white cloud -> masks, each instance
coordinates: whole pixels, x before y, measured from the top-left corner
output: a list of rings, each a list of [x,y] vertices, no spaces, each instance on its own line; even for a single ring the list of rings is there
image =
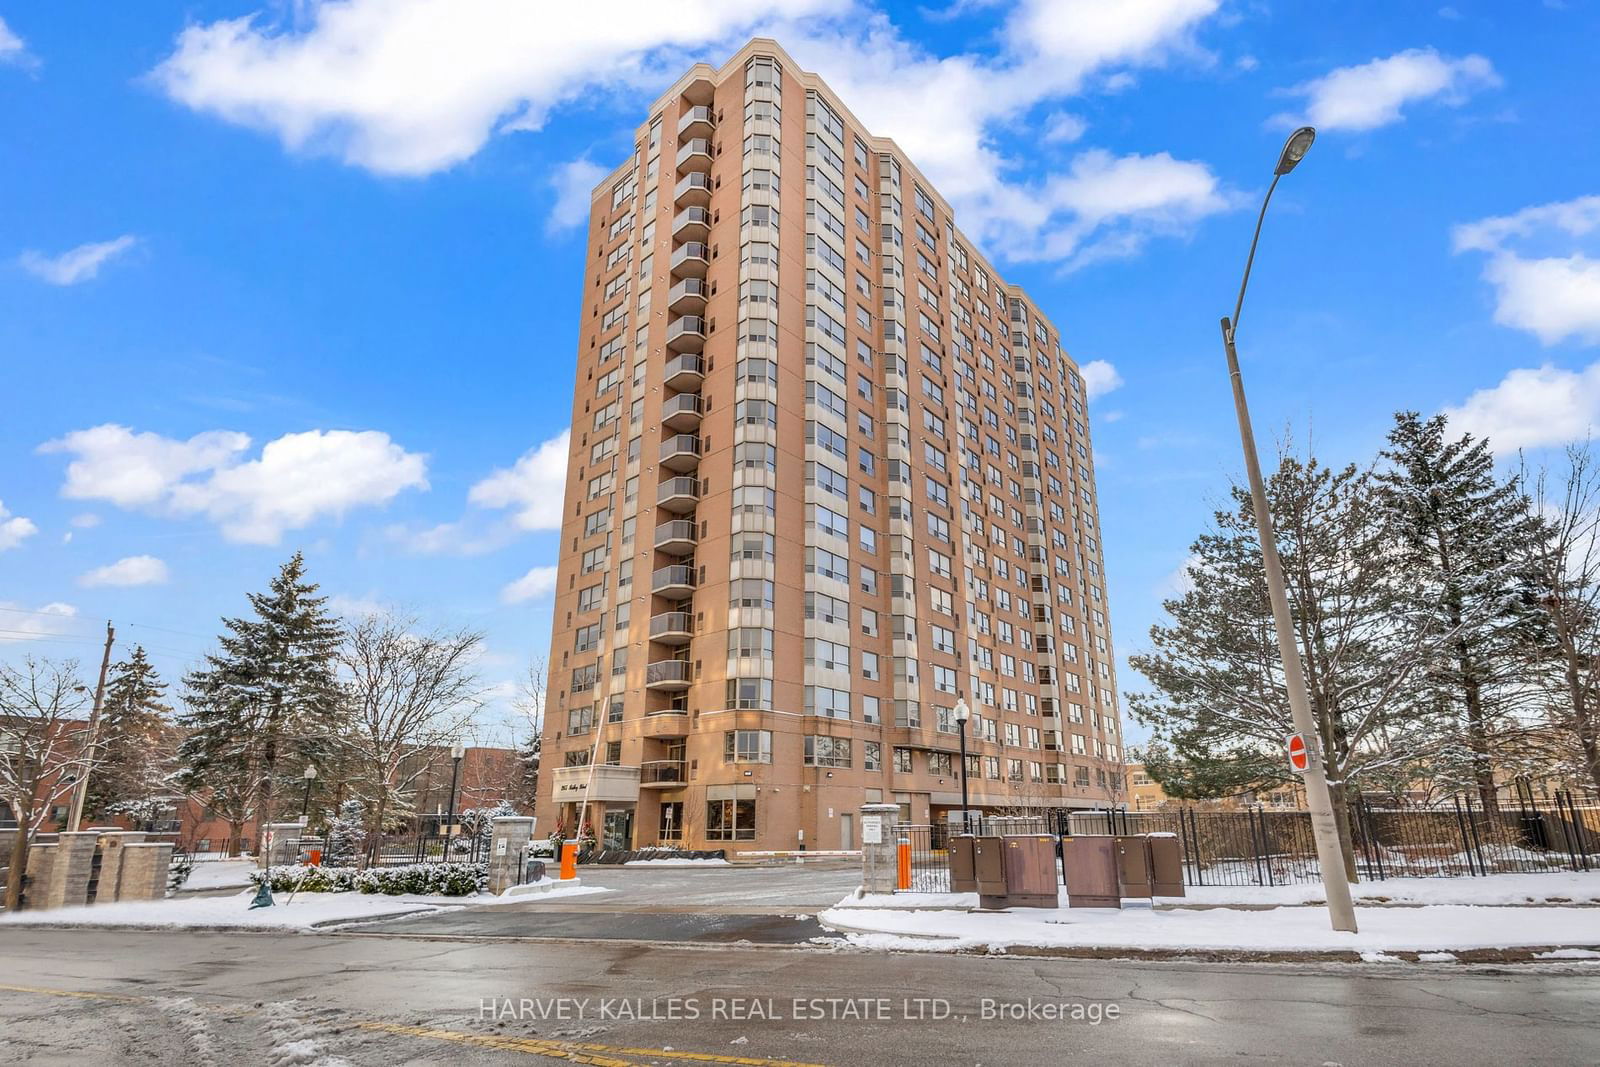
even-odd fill
[[[1586,439],[1600,422],[1600,362],[1576,372],[1545,364],[1538,368],[1512,369],[1498,385],[1472,393],[1461,406],[1444,409],[1454,429],[1487,439],[1496,454]]]
[[[1069,143],[1079,141],[1087,131],[1088,125],[1084,119],[1074,114],[1062,112],[1051,115],[1047,122],[1043,139],[1048,143]]]
[[[99,587],[103,586],[126,587],[160,584],[165,583],[169,577],[167,565],[160,559],[147,555],[124,557],[114,563],[90,570],[78,578],[78,585],[86,587]]]
[[[30,519],[20,516],[14,516],[0,501],[0,552],[18,547],[23,541],[37,533],[38,528]]]
[[[1600,344],[1600,196],[1587,196],[1568,201],[1535,206],[1508,216],[1494,217],[1454,228],[1454,250],[1488,253],[1483,275],[1496,292],[1495,322],[1533,333],[1546,346],[1572,337],[1589,344]]]
[[[1163,578],[1156,592],[1164,599],[1183,597],[1195,588],[1198,567],[1202,561],[1198,555],[1191,553],[1176,567]]]
[[[409,488],[427,489],[426,456],[405,451],[384,433],[373,431],[316,430],[285,435],[265,444],[258,459],[243,459],[251,440],[244,434],[215,430],[181,441],[109,424],[75,432],[41,446],[41,451],[72,454],[62,492],[67,498],[104,500],[125,508],[137,508],[174,516],[201,515],[218,524],[227,539],[244,543],[275,544],[286,530],[301,529],[322,518],[340,518],[351,508],[386,505],[395,495]]]
[[[557,566],[535,566],[520,578],[505,586],[500,593],[502,602],[509,604],[517,604],[547,596],[554,591],[557,579]]]
[[[4,18],[0,18],[0,65],[8,64],[28,68],[35,66],[38,62],[28,51],[24,42],[6,23]]]
[[[133,235],[123,235],[109,241],[84,244],[53,257],[31,250],[23,252],[18,261],[27,272],[54,285],[71,286],[95,278],[104,264],[132,248],[138,241]]]
[[[580,226],[588,220],[591,203],[591,194],[596,184],[610,171],[586,158],[579,158],[559,167],[549,183],[556,192],[556,200],[546,223],[547,232],[556,233]]]
[[[562,522],[570,433],[569,429],[527,451],[510,469],[497,469],[470,489],[468,499],[473,505],[488,509],[511,509],[514,525],[524,531],[559,530]]]
[[[385,605],[373,597],[357,597],[340,594],[331,594],[328,599],[328,606],[331,611],[346,618],[360,618],[380,615],[386,610]]]
[[[587,7],[514,3],[509,0],[311,0],[300,21],[245,18],[197,25],[186,30],[153,76],[171,97],[194,109],[275,134],[291,149],[329,153],[376,172],[419,175],[447,168],[472,156],[496,133],[540,128],[554,108],[592,104],[607,93],[626,93],[630,104],[655,95],[695,57],[720,62],[754,31],[777,37],[805,67],[821,74],[874,133],[894,138],[958,210],[964,230],[1014,258],[1074,258],[1073,265],[1137,251],[1151,234],[1180,233],[1232,202],[1219,194],[1196,198],[1179,182],[1172,201],[1137,198],[1090,221],[1074,215],[1071,202],[1051,198],[1049,181],[1014,181],[1006,174],[1022,161],[1006,158],[995,137],[1031,119],[1036,108],[1094,87],[1104,92],[1129,79],[1121,68],[1159,66],[1181,57],[1211,63],[1193,35],[1219,8],[1221,0],[1022,0],[1006,17],[992,55],[937,56],[905,40],[887,18],[848,0],[698,0],[670,5],[644,0],[612,5],[603,18]],[[582,221],[598,166],[579,160],[554,176],[559,200],[548,224],[556,229]],[[1216,182],[1207,167],[1158,155],[1129,157],[1133,167],[1164,166]],[[1075,165],[1109,167],[1103,152]]]
[[[77,615],[77,607],[61,602],[50,602],[33,609],[25,608],[21,603],[13,601],[0,601],[0,644],[28,641],[57,636],[73,632],[70,625]]]
[[[70,524],[74,527],[80,529],[87,529],[96,527],[100,525],[102,521],[101,517],[94,513],[81,513],[70,519]]]
[[[1272,122],[1289,127],[1307,123],[1323,131],[1339,130],[1364,131],[1401,121],[1404,106],[1430,98],[1449,106],[1460,106],[1476,90],[1500,86],[1501,80],[1486,57],[1474,54],[1459,58],[1444,57],[1432,48],[1407,50],[1385,58],[1338,69],[1285,91],[1307,99],[1304,116],[1276,115]]]
[[[1083,379],[1088,398],[1092,400],[1104,395],[1120,387],[1124,382],[1113,364],[1103,359],[1097,359],[1083,365],[1080,369],[1080,374]]]
[[[644,82],[662,87],[680,72],[661,65],[682,62],[676,51],[747,34],[769,19],[807,16],[841,10],[844,0],[692,0],[678,3],[632,0],[606,5],[530,3],[514,0],[311,0],[294,6],[296,18],[246,17],[192,25],[178,37],[174,51],[152,74],[171,98],[193,109],[275,134],[289,149],[332,154],[379,173],[421,175],[450,167],[474,155],[498,129],[538,130],[554,107]]]

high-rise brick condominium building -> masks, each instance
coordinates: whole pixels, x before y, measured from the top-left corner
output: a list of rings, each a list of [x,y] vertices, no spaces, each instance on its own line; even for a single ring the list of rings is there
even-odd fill
[[[980,256],[934,187],[892,141],[872,135],[820,79],[799,69],[773,40],[754,39],[719,70],[697,64],[657,101],[637,133],[635,154],[593,193],[540,784],[541,831],[585,825],[617,847],[665,843],[747,850],[856,847],[859,804],[894,801],[910,823],[940,822],[961,806],[955,703],[970,705],[968,774],[973,806],[990,810],[1097,805],[1122,799],[1122,755],[1084,385],[1052,322]]]

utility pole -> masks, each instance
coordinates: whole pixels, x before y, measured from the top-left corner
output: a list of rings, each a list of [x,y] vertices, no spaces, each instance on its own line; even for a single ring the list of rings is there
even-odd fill
[[[1246,466],[1288,700],[1296,730],[1314,747],[1302,775],[1331,925],[1335,931],[1358,932],[1320,745],[1320,738],[1305,682],[1273,524],[1248,411],[1235,343],[1237,326],[1267,206],[1278,181],[1298,164],[1314,140],[1315,130],[1305,127],[1295,131],[1286,143],[1262,205],[1233,316],[1221,318],[1222,335]]]
[[[68,826],[71,832],[78,832],[80,828],[90,775],[94,762],[98,741],[98,733],[111,652],[114,640],[114,627],[109,619],[106,625],[106,637],[88,730],[87,760],[80,774],[70,811]]]

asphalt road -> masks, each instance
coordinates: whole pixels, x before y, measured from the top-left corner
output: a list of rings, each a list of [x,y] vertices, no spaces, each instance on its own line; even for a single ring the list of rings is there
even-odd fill
[[[784,1061],[793,1064],[1342,1064],[1593,1064],[1600,1061],[1600,972],[1592,963],[1476,970],[1453,965],[1238,965],[875,954],[841,949],[463,939],[378,933],[310,934],[17,929],[0,936],[0,1062],[40,1064],[504,1064],[519,1063],[674,1064]],[[1010,1005],[1067,1005],[1064,1019],[984,1020],[983,1000]],[[794,998],[810,1001],[796,1018]]]

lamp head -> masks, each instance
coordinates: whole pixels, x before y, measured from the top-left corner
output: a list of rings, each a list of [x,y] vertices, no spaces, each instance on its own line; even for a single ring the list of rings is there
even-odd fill
[[[317,776],[317,768],[313,765],[309,764],[304,768],[303,777],[308,781],[314,780]]]
[[[465,746],[458,744],[452,746],[451,753],[452,758],[460,760],[464,756]]]
[[[954,708],[954,716],[957,721],[964,724],[970,720],[971,710],[964,698],[959,698]]]
[[[1295,130],[1289,137],[1281,151],[1275,174],[1281,176],[1291,172],[1305,156],[1315,139],[1315,129],[1307,126]]]

